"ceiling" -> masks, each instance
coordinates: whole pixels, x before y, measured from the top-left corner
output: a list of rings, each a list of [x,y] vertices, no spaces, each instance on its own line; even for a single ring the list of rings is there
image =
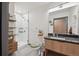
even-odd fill
[[[19,7],[32,9],[37,8],[37,7],[49,4],[51,2],[16,2],[15,5]]]
[[[35,8],[46,5],[50,8],[51,8],[60,4],[64,3],[66,2],[15,2],[15,5],[19,7],[32,9]]]
[[[25,13],[28,8],[30,12],[32,10],[36,9],[37,8],[45,7],[46,6],[48,9],[50,9],[64,2],[15,2],[15,9],[18,10],[18,12],[21,12],[22,11],[22,14],[23,12]],[[20,11],[20,10],[22,10]]]

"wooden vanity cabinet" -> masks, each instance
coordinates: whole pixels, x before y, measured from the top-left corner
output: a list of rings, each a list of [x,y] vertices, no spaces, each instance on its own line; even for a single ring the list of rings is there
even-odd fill
[[[79,55],[79,44],[72,43],[60,41],[52,40],[47,40],[49,39],[45,40],[45,49],[46,49],[60,53],[66,55],[75,56]]]

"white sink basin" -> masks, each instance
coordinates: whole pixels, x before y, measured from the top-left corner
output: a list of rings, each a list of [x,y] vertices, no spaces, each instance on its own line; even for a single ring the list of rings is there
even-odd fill
[[[64,40],[65,40],[65,38],[55,37],[49,37],[52,39]]]

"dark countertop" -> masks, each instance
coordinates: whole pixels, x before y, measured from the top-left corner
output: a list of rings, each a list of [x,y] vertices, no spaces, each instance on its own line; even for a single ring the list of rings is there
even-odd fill
[[[58,36],[71,37],[71,38],[79,38],[79,35],[76,35],[76,34],[67,34],[67,33],[64,33],[64,34],[57,34]],[[53,36],[53,33],[48,33],[48,36]],[[55,34],[56,34],[56,33]]]
[[[49,37],[44,37],[45,39],[50,40],[60,41],[65,42],[77,44],[79,44],[79,40],[75,40],[74,38],[74,40],[70,39],[66,39],[65,37],[65,40],[60,39],[56,39]],[[58,37],[56,38],[61,38],[59,37]]]

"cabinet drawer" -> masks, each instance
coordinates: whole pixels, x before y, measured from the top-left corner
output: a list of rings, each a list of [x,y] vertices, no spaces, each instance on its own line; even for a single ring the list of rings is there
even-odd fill
[[[65,55],[69,55],[74,56],[75,55],[79,55],[79,44],[77,44],[65,42],[52,40],[45,40],[45,48],[50,50],[53,51],[64,54]]]
[[[61,50],[61,43],[60,43],[56,41],[49,40],[45,40],[45,48],[51,50],[58,52],[62,51]]]
[[[73,55],[74,50],[73,46],[74,45],[70,43],[60,42],[61,44],[61,53],[67,55]]]

